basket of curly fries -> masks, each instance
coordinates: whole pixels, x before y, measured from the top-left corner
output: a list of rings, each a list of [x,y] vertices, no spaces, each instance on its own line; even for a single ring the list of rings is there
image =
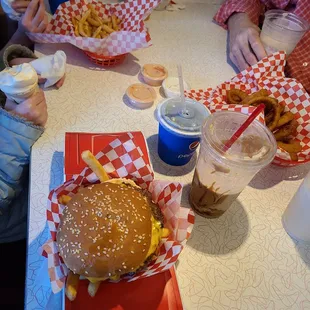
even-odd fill
[[[75,0],[70,0],[60,5],[52,18],[45,33],[27,33],[31,40],[40,43],[69,43],[83,50],[92,61],[97,64],[107,66],[115,65],[121,63],[124,59],[126,54],[135,50],[151,46],[151,39],[144,22],[145,18],[150,15],[151,11],[161,0],[142,0],[128,1],[118,4],[105,4],[99,1]]]
[[[273,133],[276,139],[278,147],[277,153],[273,163],[280,166],[294,166],[306,163],[310,161],[310,96],[299,82],[294,79],[285,77],[284,73],[284,69],[286,62],[286,56],[284,52],[278,52],[263,59],[256,64],[243,71],[229,81],[222,83],[214,89],[200,90],[193,90],[186,92],[187,96],[202,102],[208,107],[211,112],[225,110],[238,111],[247,114],[252,113],[256,106],[262,103],[265,105],[264,116],[264,121],[266,125]]]

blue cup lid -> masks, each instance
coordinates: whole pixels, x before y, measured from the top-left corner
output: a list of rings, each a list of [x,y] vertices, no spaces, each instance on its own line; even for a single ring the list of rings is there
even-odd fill
[[[160,123],[172,131],[178,132],[182,134],[196,135],[201,133],[201,127],[205,119],[211,114],[209,110],[201,103],[191,99],[186,98],[186,109],[182,108],[180,98],[172,98],[164,101],[158,108],[158,114]]]

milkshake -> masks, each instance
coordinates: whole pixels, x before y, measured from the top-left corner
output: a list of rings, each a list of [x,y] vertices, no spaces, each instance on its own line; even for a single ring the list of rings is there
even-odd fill
[[[269,164],[273,159],[275,155],[277,147],[276,142],[273,135],[268,128],[256,120],[250,125],[228,151],[224,153],[223,148],[225,144],[246,119],[248,116],[241,113],[228,111],[223,111],[215,113],[208,117],[202,128],[201,148],[195,171],[190,194],[190,202],[193,209],[199,215],[212,218],[221,216],[230,206],[259,170]]]

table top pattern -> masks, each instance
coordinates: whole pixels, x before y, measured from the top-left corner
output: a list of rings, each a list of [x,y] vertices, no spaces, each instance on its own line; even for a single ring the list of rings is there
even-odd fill
[[[49,118],[46,131],[34,146],[32,152],[29,222],[26,300],[26,309],[61,309],[61,295],[52,295],[49,285],[46,260],[40,256],[39,249],[48,237],[45,214],[48,191],[63,182],[63,161],[65,131],[104,132],[115,132],[141,130],[146,137],[156,179],[171,179],[184,183],[183,204],[188,205],[187,197],[195,163],[195,156],[186,167],[174,168],[163,163],[157,156],[157,122],[154,115],[156,105],[161,99],[161,91],[157,88],[157,100],[153,107],[146,110],[137,110],[130,107],[124,96],[126,88],[131,84],[138,82],[140,66],[146,63],[159,63],[167,67],[170,75],[177,76],[176,65],[181,62],[185,78],[194,89],[212,87],[234,76],[234,72],[226,60],[226,32],[211,21],[218,6],[210,4],[188,4],[186,10],[177,12],[154,12],[148,23],[154,46],[128,55],[123,65],[107,70],[93,66],[81,51],[71,46],[63,45],[36,45],[36,52],[39,56],[53,53],[58,49],[63,49],[68,55],[67,77],[65,84],[60,90],[46,90]],[[219,219],[204,219],[197,216],[193,233],[178,262],[176,268],[184,309],[188,310],[229,309],[310,309],[310,247],[296,243],[287,235],[282,226],[281,215],[310,167],[310,165],[288,169],[270,166],[262,170],[241,194],[231,208]]]

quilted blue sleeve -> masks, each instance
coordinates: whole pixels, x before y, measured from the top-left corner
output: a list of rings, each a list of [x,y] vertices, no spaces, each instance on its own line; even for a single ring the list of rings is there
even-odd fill
[[[29,184],[22,184],[28,181],[28,176],[24,174],[27,173],[30,155],[31,147],[43,132],[43,128],[36,126],[17,116],[12,115],[3,109],[0,109],[0,144],[1,148],[0,155],[0,213],[4,213],[9,212],[9,208],[11,203],[21,192]]]

